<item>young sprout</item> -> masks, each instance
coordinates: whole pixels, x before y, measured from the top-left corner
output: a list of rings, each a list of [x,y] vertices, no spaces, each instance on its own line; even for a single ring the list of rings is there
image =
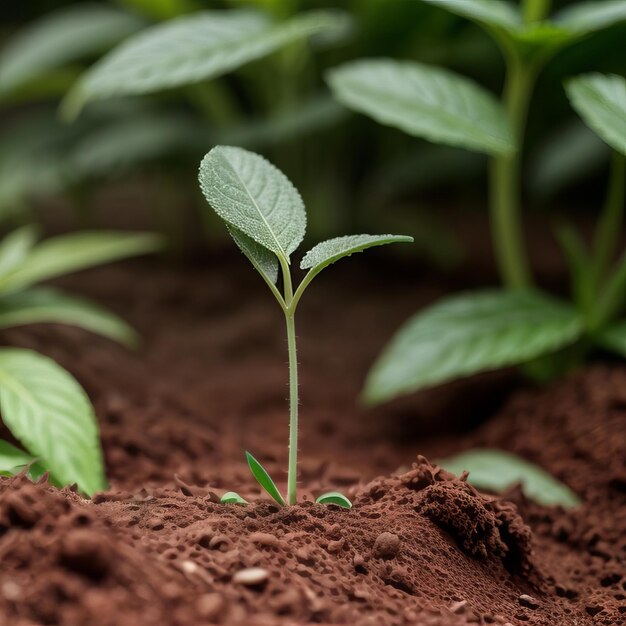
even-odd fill
[[[220,218],[224,221],[231,236],[265,281],[276,299],[285,317],[288,344],[290,404],[287,498],[283,497],[268,473],[251,454],[246,453],[248,464],[255,478],[267,493],[280,505],[292,505],[297,503],[298,401],[298,376],[295,319],[296,310],[303,293],[314,278],[327,266],[342,258],[374,246],[397,242],[413,242],[412,237],[392,235],[357,235],[338,237],[318,244],[306,253],[300,264],[301,269],[309,271],[295,290],[291,273],[291,257],[304,238],[306,226],[306,214],[303,202],[298,192],[284,174],[261,156],[237,147],[217,146],[207,154],[200,165],[199,180],[204,196]],[[352,503],[344,496],[334,491],[318,497],[317,503],[333,503],[350,509]],[[244,504],[245,500],[232,491],[222,497],[223,502]],[[282,290],[278,285],[279,270],[282,275]]]

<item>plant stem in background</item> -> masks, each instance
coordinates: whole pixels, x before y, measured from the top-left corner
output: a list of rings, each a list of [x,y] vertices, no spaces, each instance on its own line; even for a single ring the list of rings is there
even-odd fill
[[[599,284],[607,270],[619,242],[622,224],[624,217],[626,157],[622,154],[614,150],[612,157],[608,193],[603,211],[595,233],[593,249],[594,255],[593,280],[595,284]]]
[[[529,23],[544,20],[547,16],[550,10],[551,0],[522,0],[521,11],[524,22]]]

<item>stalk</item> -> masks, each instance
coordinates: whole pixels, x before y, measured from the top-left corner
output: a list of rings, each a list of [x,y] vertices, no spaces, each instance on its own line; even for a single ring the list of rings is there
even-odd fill
[[[593,270],[594,284],[598,285],[607,270],[619,242],[621,229],[624,218],[625,186],[625,171],[626,157],[617,151],[613,151],[610,173],[609,186],[607,196],[600,220],[596,230],[593,247],[594,253],[594,265]]]
[[[551,4],[551,0],[523,0],[521,7],[522,16],[525,23],[544,20],[550,10]]]

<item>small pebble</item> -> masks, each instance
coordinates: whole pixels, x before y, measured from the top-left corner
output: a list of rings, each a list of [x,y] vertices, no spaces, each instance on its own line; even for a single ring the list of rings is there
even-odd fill
[[[345,543],[345,539],[341,539],[334,541],[330,541],[327,546],[327,549],[329,553],[335,553],[340,552],[343,548]]]
[[[194,562],[190,560],[186,560],[181,562],[180,566],[183,571],[184,572],[188,574],[192,574],[198,571],[198,565]]]
[[[259,532],[254,532],[248,537],[253,543],[265,546],[272,547],[278,546],[280,542],[275,536],[269,533]]]
[[[236,584],[240,584],[246,586],[257,586],[266,582],[269,578],[269,573],[266,569],[259,567],[253,567],[240,570],[233,577],[233,582]]]
[[[467,604],[467,600],[462,600],[454,603],[449,607],[450,612],[457,614],[463,613]]]
[[[539,607],[539,602],[535,598],[531,596],[526,594],[519,595],[518,601],[521,605],[531,609],[535,609]]]
[[[390,559],[395,557],[399,551],[400,547],[400,538],[395,534],[387,532],[382,532],[376,539],[374,545],[374,555],[379,558]]]
[[[218,593],[208,593],[199,597],[196,604],[196,608],[200,616],[204,619],[209,620],[213,619],[223,612],[225,605],[225,601],[222,595]]]
[[[153,530],[160,530],[164,528],[164,524],[161,518],[157,517],[153,517],[148,520],[147,523],[148,528],[152,529]]]
[[[365,560],[363,556],[359,554],[355,554],[354,558],[353,559],[353,564],[355,568],[363,567],[365,562]]]

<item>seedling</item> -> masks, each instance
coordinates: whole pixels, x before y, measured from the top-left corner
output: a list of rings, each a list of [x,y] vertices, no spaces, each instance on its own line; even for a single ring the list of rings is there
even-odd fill
[[[30,350],[15,348],[0,348],[0,407],[3,423],[27,451],[0,440],[0,473],[8,474],[28,468],[33,477],[48,471],[53,483],[61,486],[76,483],[81,491],[89,495],[106,487],[97,423],[93,409],[85,392],[71,375],[50,359]],[[162,244],[155,235],[102,232],[72,234],[53,238],[37,244],[36,229],[23,226],[0,241],[0,329],[34,323],[58,323],[78,326],[130,346],[137,345],[137,335],[125,322],[91,302],[69,296],[52,288],[34,287],[36,283],[109,261],[157,250]]]
[[[303,202],[298,192],[285,175],[261,156],[237,147],[217,146],[207,154],[200,165],[199,178],[203,194],[216,213],[225,223],[232,238],[265,281],[284,314],[286,325],[289,365],[289,446],[287,496],[283,498],[272,479],[259,462],[251,454],[246,453],[248,464],[254,476],[262,487],[279,505],[297,504],[298,409],[298,370],[296,341],[295,314],[302,295],[313,279],[325,268],[339,259],[375,246],[398,242],[412,242],[412,237],[393,235],[356,235],[339,237],[319,243],[305,254],[299,268],[309,271],[294,291],[291,272],[291,257],[304,238],[306,227],[306,214]],[[331,492],[318,497],[317,502],[337,504],[349,508],[350,501],[339,493]],[[237,494],[230,492],[223,496],[223,502],[236,503],[246,502]],[[280,270],[282,277],[282,291],[277,284]]]

